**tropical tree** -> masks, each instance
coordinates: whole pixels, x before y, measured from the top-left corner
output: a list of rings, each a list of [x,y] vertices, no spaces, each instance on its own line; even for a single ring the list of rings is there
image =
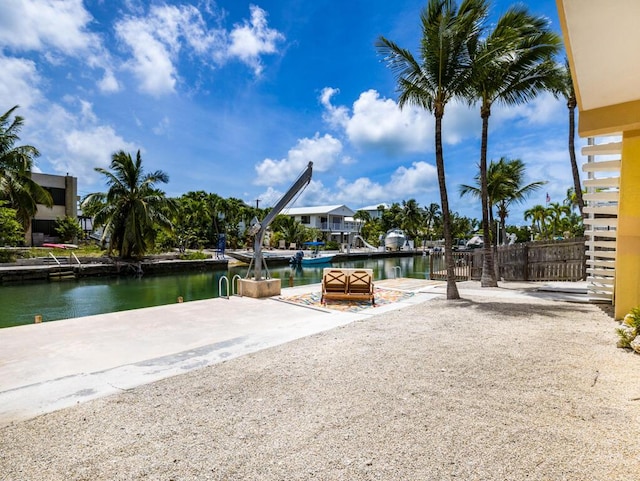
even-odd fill
[[[119,151],[113,154],[109,170],[102,168],[95,168],[95,170],[106,177],[106,183],[109,188],[107,192],[98,192],[87,195],[82,202],[83,212],[94,217],[94,225],[104,227],[103,240],[109,237],[109,254],[114,249],[125,259],[141,257],[147,252],[153,240],[154,226],[169,230],[173,227],[166,212],[175,210],[175,203],[170,199],[166,198],[164,193],[155,187],[155,183],[167,183],[169,179],[167,174],[159,170],[146,175],[143,169],[141,156],[138,150],[135,162],[129,153]]]
[[[421,14],[421,24],[422,36],[420,46],[420,61],[416,60],[412,53],[384,37],[380,37],[376,45],[385,58],[388,67],[395,73],[399,95],[398,102],[401,108],[407,105],[414,105],[428,110],[435,117],[435,153],[442,210],[445,244],[445,260],[447,272],[447,299],[458,299],[459,295],[455,279],[455,266],[452,250],[452,241],[451,222],[445,175],[445,168],[442,144],[442,121],[447,103],[466,92],[472,73],[470,52],[474,50],[474,46],[479,40],[482,24],[487,14],[488,4],[483,0],[463,0],[458,8],[454,0],[430,0]]]
[[[20,139],[19,134],[25,120],[20,116],[16,115],[11,119],[18,107],[17,105],[0,116],[0,200],[8,201],[10,207],[15,208],[17,219],[26,231],[29,226],[32,218],[37,210],[37,204],[42,204],[49,207],[53,205],[51,195],[31,178],[31,173],[34,163],[34,159],[40,155],[38,150],[34,147],[29,145],[15,146]]]
[[[549,29],[548,22],[545,18],[530,15],[524,6],[512,6],[498,21],[495,27],[485,38],[474,44],[471,52],[473,71],[466,96],[470,103],[480,102],[480,114],[482,121],[481,152],[480,157],[480,183],[482,210],[482,229],[485,234],[485,240],[483,250],[483,266],[481,280],[482,287],[497,287],[497,280],[494,265],[491,237],[486,234],[490,232],[489,197],[487,189],[487,162],[488,128],[492,105],[498,103],[513,105],[529,101],[543,90],[551,87],[555,79],[555,64],[552,59],[561,46],[561,38]],[[501,205],[501,212],[507,214],[506,205]]]
[[[570,214],[570,207],[564,204],[556,202],[550,204],[546,209],[547,215],[550,225],[551,233],[553,237],[560,234],[560,233],[564,232],[566,224],[563,220],[567,219]]]
[[[177,210],[172,222],[179,246],[186,249],[195,247],[201,248],[208,244],[212,244],[212,221],[211,203],[209,200],[209,194],[203,191],[197,191],[195,192],[189,192],[181,196],[177,201]]]
[[[542,205],[538,204],[533,206],[529,209],[525,210],[524,215],[524,220],[532,220],[532,229],[534,232],[537,231],[541,237],[546,237],[547,227],[548,212],[546,207]]]
[[[406,233],[409,239],[415,239],[417,236],[420,229],[424,222],[424,218],[421,212],[418,204],[415,199],[410,199],[406,201],[402,201],[401,227]]]
[[[533,192],[537,191],[546,181],[537,181],[523,185],[525,174],[525,164],[519,159],[507,159],[503,157],[496,161],[491,161],[487,173],[487,195],[486,202],[489,208],[488,216],[489,220],[488,224],[493,226],[493,207],[496,206],[500,220],[500,224],[503,240],[506,227],[506,219],[509,205],[513,203],[522,203]],[[475,176],[476,185],[460,185],[460,192],[461,196],[468,194],[481,199],[482,193],[480,186],[480,173]],[[484,238],[486,244],[491,232],[483,227]]]
[[[440,206],[436,203],[432,203],[427,207],[425,207],[424,214],[426,229],[430,239],[432,239],[436,224],[441,216]]]
[[[569,116],[568,143],[568,147],[574,186],[574,193],[576,197],[576,203],[579,209],[580,215],[584,217],[584,199],[583,201],[581,182],[575,152],[575,111],[577,104],[576,96],[573,84],[571,72],[568,60],[566,57],[564,66],[560,68],[557,74],[554,92],[557,96],[561,96],[566,99]]]

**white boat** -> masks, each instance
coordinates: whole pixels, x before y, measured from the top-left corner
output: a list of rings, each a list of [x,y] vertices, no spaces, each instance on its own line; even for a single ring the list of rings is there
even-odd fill
[[[397,251],[402,249],[405,244],[407,240],[405,233],[400,229],[392,229],[387,231],[384,242],[385,242],[385,250]]]

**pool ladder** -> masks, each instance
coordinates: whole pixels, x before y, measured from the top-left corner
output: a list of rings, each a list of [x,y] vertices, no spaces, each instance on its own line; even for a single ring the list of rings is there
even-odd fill
[[[394,274],[394,278],[401,278],[402,276],[402,270],[401,266],[394,266],[393,269]]]
[[[228,299],[230,298],[229,291],[229,280],[227,276],[222,276],[219,280],[219,297],[222,297]],[[236,278],[239,281],[242,277],[237,274],[232,277],[231,283],[231,295],[236,295],[236,290],[234,289],[239,284],[236,282]],[[226,287],[226,295],[223,295],[223,283]]]

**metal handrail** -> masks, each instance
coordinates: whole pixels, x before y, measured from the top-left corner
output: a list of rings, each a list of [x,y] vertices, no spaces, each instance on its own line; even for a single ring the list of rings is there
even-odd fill
[[[231,281],[231,293],[232,295],[236,295],[237,292],[234,290],[234,286],[239,286],[239,283],[241,279],[242,279],[240,275],[236,274],[237,275],[234,275]],[[237,283],[235,282],[236,280],[237,278]]]
[[[219,288],[218,293],[219,291],[219,297],[223,297],[227,299],[229,299],[229,280],[226,276],[222,276],[219,280]],[[224,280],[226,284],[226,296],[223,296],[222,291],[222,281]]]
[[[394,278],[401,278],[402,276],[402,270],[401,266],[394,266],[393,269],[394,274]]]
[[[61,266],[61,263],[59,261],[52,252],[49,252],[49,254],[55,261],[58,265],[59,266]]]

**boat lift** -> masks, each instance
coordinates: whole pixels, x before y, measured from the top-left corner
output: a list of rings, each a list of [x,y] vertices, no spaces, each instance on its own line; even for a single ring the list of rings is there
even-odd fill
[[[274,219],[287,205],[296,195],[308,185],[311,180],[313,162],[309,162],[305,170],[261,222],[254,218],[248,233],[255,236],[254,241],[254,255],[253,260],[249,267],[247,278],[251,277],[251,270],[253,267],[253,277],[254,281],[262,281],[262,269],[267,267],[262,254],[262,247],[264,236],[269,225]]]

